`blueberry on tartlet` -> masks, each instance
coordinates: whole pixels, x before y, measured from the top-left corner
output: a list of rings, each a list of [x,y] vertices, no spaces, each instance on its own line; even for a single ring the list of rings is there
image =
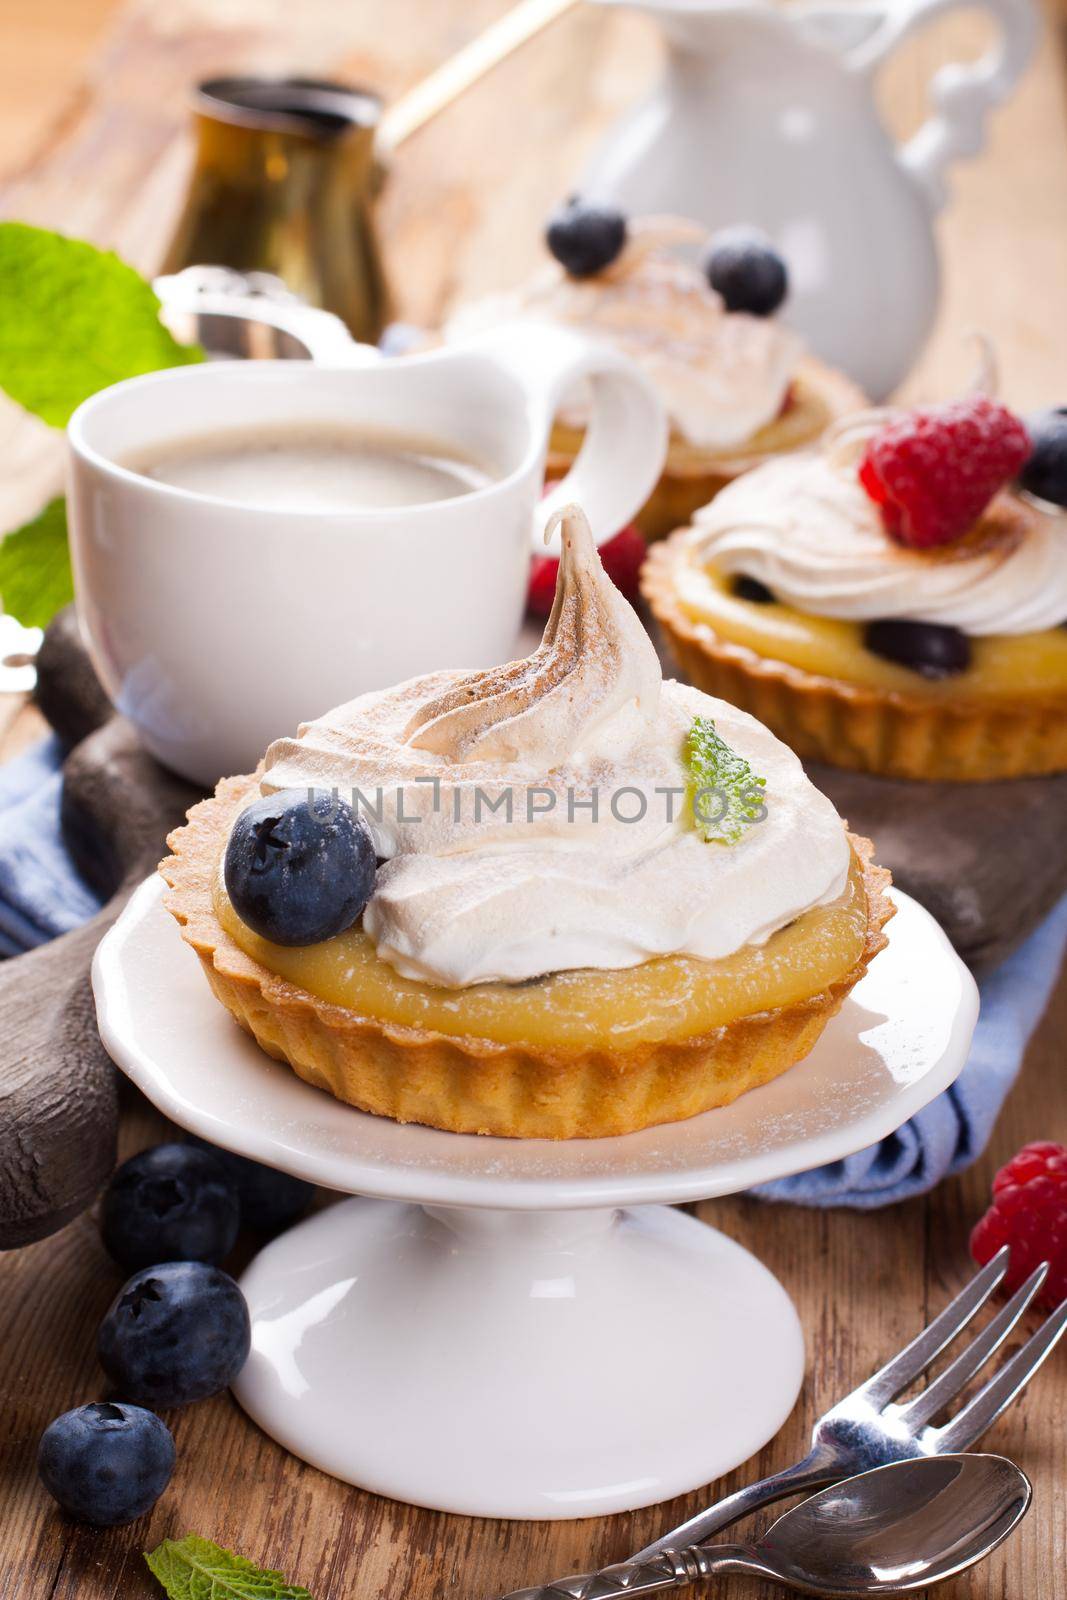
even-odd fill
[[[373,891],[377,860],[368,830],[346,802],[331,794],[294,790],[259,799],[239,814],[231,831],[224,858],[224,885],[237,914],[255,933],[276,944],[295,946],[319,943],[350,927],[361,915]]]
[[[775,598],[772,590],[761,581],[746,574],[739,574],[733,579],[732,588],[734,596],[749,603],[762,605],[773,603]]]
[[[788,290],[788,275],[784,261],[764,235],[749,227],[723,229],[712,237],[704,257],[704,269],[710,286],[720,295],[727,310],[731,312],[745,312],[762,317],[770,316],[782,305]]]
[[[627,226],[625,215],[615,208],[593,204],[573,196],[551,216],[546,231],[546,242],[551,253],[569,275],[576,278],[590,277],[605,269],[619,256],[626,242]]]
[[[971,663],[971,646],[965,634],[953,626],[898,619],[873,621],[865,628],[864,643],[873,654],[908,668],[929,679],[945,678],[965,671]]]
[[[1067,506],[1067,406],[1041,411],[1027,418],[1026,425],[1033,451],[1019,474],[1019,486],[1044,501],[1061,506]]]

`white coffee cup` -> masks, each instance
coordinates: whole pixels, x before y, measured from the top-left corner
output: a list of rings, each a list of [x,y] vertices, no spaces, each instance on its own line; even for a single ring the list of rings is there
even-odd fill
[[[162,371],[114,385],[82,404],[69,423],[71,545],[78,612],[95,668],[117,708],[136,725],[147,748],[166,765],[201,784],[253,768],[270,741],[349,698],[434,669],[491,665],[513,655],[523,612],[531,539],[558,505],[574,500],[585,508],[599,541],[623,527],[646,500],[663,466],[667,429],[661,406],[635,366],[614,352],[566,329],[517,325],[463,346],[388,361],[364,352],[352,364],[330,367],[299,361],[224,362]],[[443,501],[382,509],[302,511],[245,506],[160,482],[122,464],[154,449],[226,429],[290,425],[366,428],[434,439],[495,469],[489,485]],[[540,498],[551,421],[565,391],[588,379],[593,407],[586,443],[571,472],[551,495]]]

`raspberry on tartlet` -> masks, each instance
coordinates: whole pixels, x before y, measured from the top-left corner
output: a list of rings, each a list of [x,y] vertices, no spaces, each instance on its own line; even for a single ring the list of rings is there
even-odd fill
[[[887,532],[901,544],[920,549],[944,545],[964,535],[1000,490],[1016,477],[1031,453],[1031,442],[1024,423],[1006,408],[982,393],[944,405],[912,410],[894,418],[869,441],[859,467],[860,480],[869,497],[880,507]]]

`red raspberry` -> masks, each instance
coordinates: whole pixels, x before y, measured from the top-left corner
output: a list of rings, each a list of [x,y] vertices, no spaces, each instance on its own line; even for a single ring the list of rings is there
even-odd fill
[[[918,549],[942,545],[963,535],[984,510],[998,490],[1016,476],[1031,452],[1031,442],[1023,422],[986,395],[978,394],[943,406],[913,410],[890,422],[869,441],[859,469],[861,484],[881,511],[888,534],[899,542]]]
[[[631,524],[600,546],[599,552],[605,571],[628,600],[635,601],[638,594],[638,573],[647,553],[646,543],[637,528]],[[552,610],[559,564],[558,556],[534,557],[531,568],[527,600],[529,612],[546,618]]]
[[[1017,1288],[1042,1261],[1048,1260],[1051,1266],[1038,1300],[1051,1310],[1067,1298],[1067,1147],[1050,1142],[1039,1142],[1026,1145],[994,1178],[992,1206],[973,1229],[970,1242],[972,1257],[983,1266],[1004,1243],[1011,1247],[1010,1264],[1003,1284],[1010,1292]]]

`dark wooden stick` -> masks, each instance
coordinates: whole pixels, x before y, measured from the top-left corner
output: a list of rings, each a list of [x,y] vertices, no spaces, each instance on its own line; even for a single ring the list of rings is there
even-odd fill
[[[0,965],[0,1229],[0,1250],[22,1246],[58,1230],[91,1202],[114,1165],[117,1124],[116,1073],[98,1038],[89,974],[93,951],[136,885],[153,869],[163,852],[165,836],[198,796],[194,789],[158,766],[140,747],[132,727],[113,714],[78,743],[65,763],[62,817],[65,836],[77,866],[107,902],[101,912],[87,924],[38,949]],[[54,623],[42,659],[38,700],[60,730],[84,732],[108,710],[68,615]]]
[[[856,832],[875,840],[876,859],[891,870],[895,883],[922,903],[939,922],[964,960],[979,974],[997,965],[1027,937],[1067,892],[1067,837],[1062,820],[1067,813],[1067,774],[985,783],[924,783],[890,779],[812,764],[807,771]]]

